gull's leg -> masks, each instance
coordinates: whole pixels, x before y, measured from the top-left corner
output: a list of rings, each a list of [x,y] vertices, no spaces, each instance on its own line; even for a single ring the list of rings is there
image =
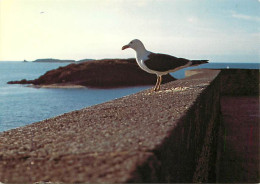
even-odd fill
[[[154,86],[153,91],[156,91],[159,83],[159,76],[157,76],[157,81],[155,87]]]
[[[156,91],[158,90],[159,91],[160,90],[160,86],[162,81],[162,76],[158,76],[158,83]]]

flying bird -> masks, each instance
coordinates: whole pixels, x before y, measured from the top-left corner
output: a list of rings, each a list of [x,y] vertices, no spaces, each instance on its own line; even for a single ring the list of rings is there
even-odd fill
[[[160,90],[160,86],[162,81],[162,76],[172,72],[174,72],[183,68],[189,67],[192,66],[196,66],[202,64],[208,63],[208,60],[190,60],[183,58],[179,58],[169,55],[157,53],[154,53],[147,50],[146,49],[141,41],[137,39],[133,39],[129,44],[122,46],[122,50],[129,48],[131,48],[136,51],[136,59],[137,63],[141,69],[149,73],[158,75],[157,76],[157,81],[155,86],[152,90],[156,91]]]

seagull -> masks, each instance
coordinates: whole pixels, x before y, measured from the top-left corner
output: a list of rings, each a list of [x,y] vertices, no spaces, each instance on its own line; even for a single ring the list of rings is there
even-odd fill
[[[152,89],[155,91],[159,91],[162,80],[162,76],[172,72],[174,72],[183,68],[189,67],[192,66],[196,66],[202,64],[208,63],[208,60],[190,60],[183,58],[178,58],[170,55],[158,53],[154,53],[147,50],[146,49],[141,41],[137,39],[133,39],[129,44],[122,46],[122,50],[128,49],[126,48],[131,48],[136,51],[136,60],[139,67],[143,70],[149,73],[158,75],[157,76],[157,81],[155,87]]]

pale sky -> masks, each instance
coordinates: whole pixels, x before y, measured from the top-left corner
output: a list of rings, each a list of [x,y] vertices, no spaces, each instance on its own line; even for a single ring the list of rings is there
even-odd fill
[[[11,60],[20,61],[25,59],[30,61],[41,58],[71,59],[78,60],[88,58],[98,59],[105,58],[128,58],[136,56],[134,51],[129,49],[122,51],[122,46],[128,43],[133,39],[140,39],[148,50],[158,53],[164,53],[190,59],[208,59],[212,62],[259,62],[260,54],[260,0],[0,0],[0,61],[7,61]]]

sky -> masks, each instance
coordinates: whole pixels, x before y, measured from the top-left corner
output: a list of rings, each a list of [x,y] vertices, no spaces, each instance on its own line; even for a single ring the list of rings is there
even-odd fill
[[[212,62],[260,62],[260,0],[0,0],[0,61],[19,61],[26,60],[30,61],[41,58],[71,59],[78,60],[89,58],[93,59],[112,58],[135,58],[134,50],[129,49],[122,51],[121,47],[134,39],[140,39],[144,44],[147,50],[158,53],[163,53],[190,59],[208,59]]]

